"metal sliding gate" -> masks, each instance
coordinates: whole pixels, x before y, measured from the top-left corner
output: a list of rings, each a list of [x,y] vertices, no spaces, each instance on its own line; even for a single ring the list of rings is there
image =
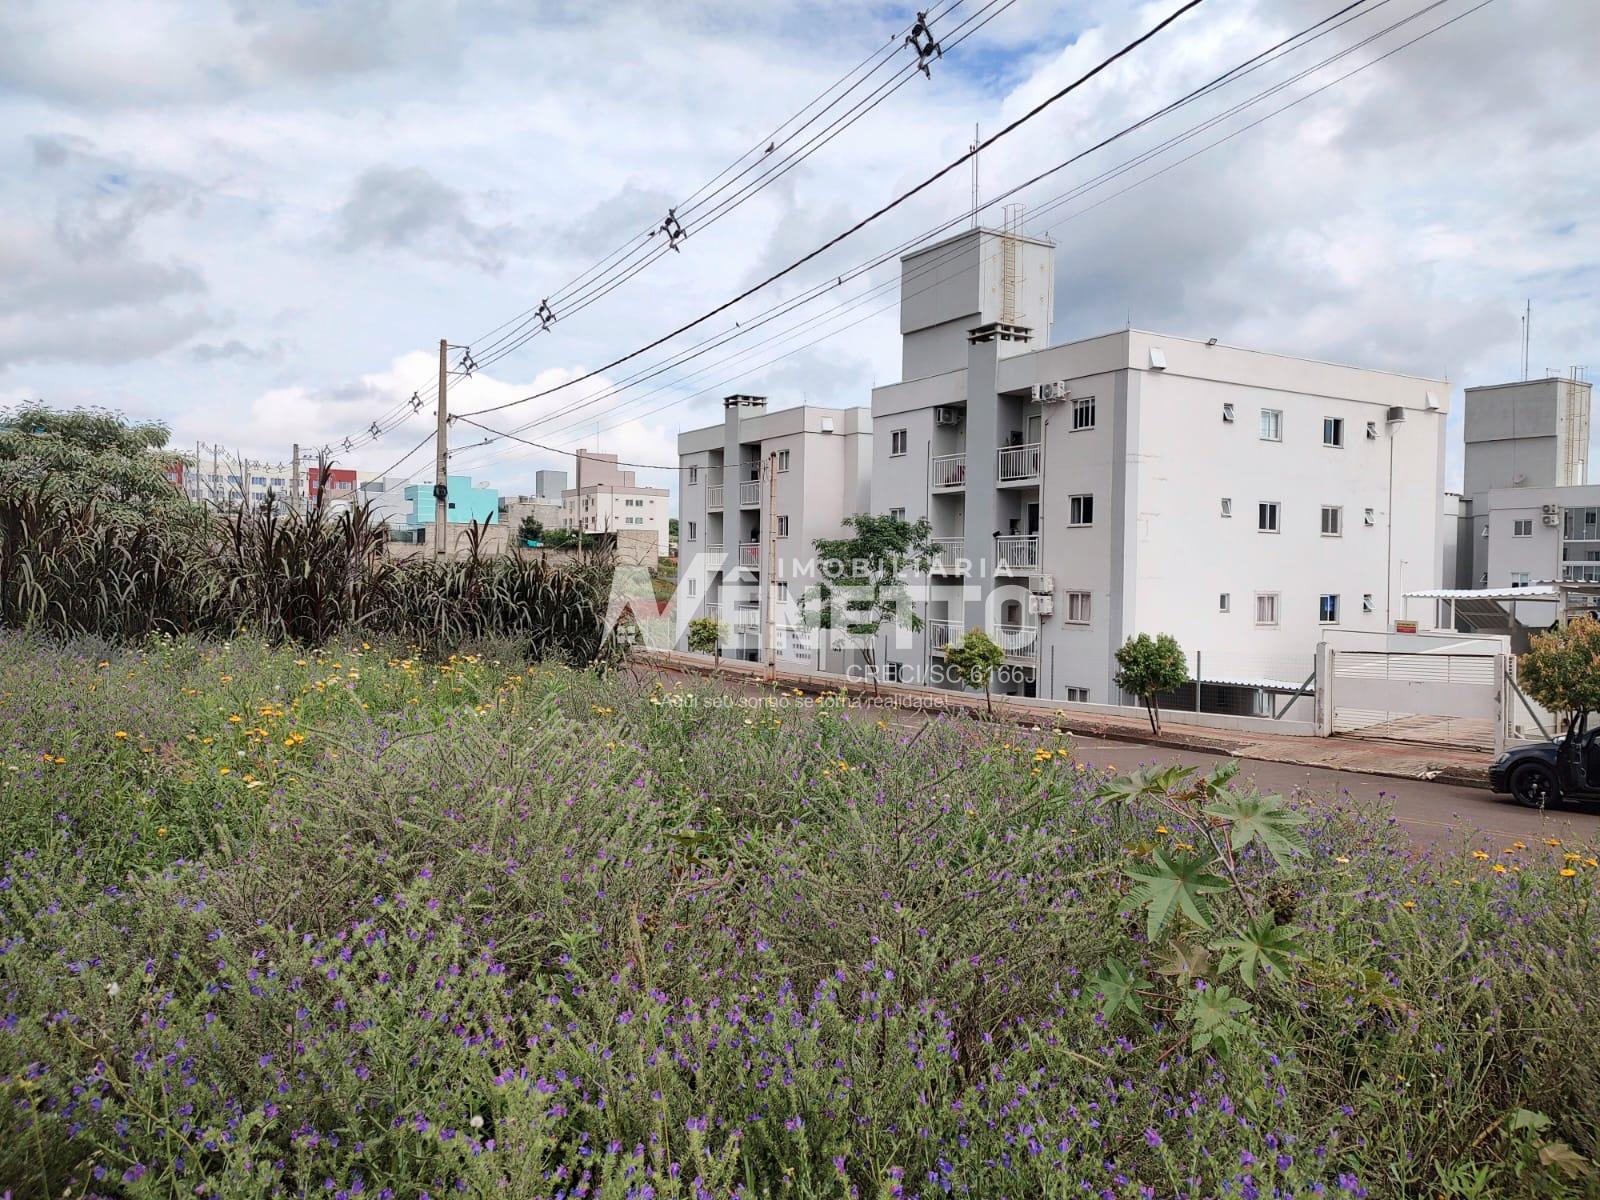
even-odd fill
[[[1325,648],[1324,690],[1321,723],[1326,734],[1445,744],[1495,750],[1501,738],[1500,723],[1502,691],[1506,672],[1506,655],[1492,650],[1474,651],[1457,642],[1448,649],[1433,651]]]

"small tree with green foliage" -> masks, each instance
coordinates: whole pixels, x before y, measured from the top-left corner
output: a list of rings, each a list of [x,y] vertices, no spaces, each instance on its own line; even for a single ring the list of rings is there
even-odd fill
[[[687,629],[687,645],[692,652],[713,655],[719,668],[722,645],[725,640],[725,630],[723,624],[715,618],[707,617],[700,617],[690,620]]]
[[[1600,620],[1581,618],[1532,638],[1529,651],[1518,658],[1518,683],[1534,700],[1564,717],[1567,726],[1558,759],[1558,773],[1563,775],[1579,732],[1584,728],[1588,713],[1600,709]]]
[[[802,619],[807,628],[842,629],[863,643],[863,657],[877,689],[874,639],[885,626],[920,630],[924,625],[914,608],[904,581],[906,574],[926,572],[931,558],[931,526],[925,518],[911,524],[893,515],[858,514],[843,519],[853,536],[815,541],[817,569],[825,581],[808,590],[800,600]]]
[[[523,518],[518,528],[518,538],[524,545],[543,541],[544,535],[544,524],[536,515],[530,513]]]
[[[546,532],[542,539],[545,548],[561,550],[576,548],[581,541],[578,532],[568,529],[553,529]]]
[[[960,643],[950,645],[945,648],[945,660],[947,669],[963,682],[975,688],[982,688],[986,702],[986,710],[993,716],[991,686],[994,674],[1004,662],[1004,653],[1001,647],[982,630],[968,630]]]
[[[1121,689],[1138,697],[1144,704],[1154,733],[1161,733],[1158,697],[1160,693],[1174,690],[1189,681],[1186,657],[1173,635],[1163,633],[1155,636],[1140,634],[1128,640],[1114,655],[1119,668],[1114,681]]]

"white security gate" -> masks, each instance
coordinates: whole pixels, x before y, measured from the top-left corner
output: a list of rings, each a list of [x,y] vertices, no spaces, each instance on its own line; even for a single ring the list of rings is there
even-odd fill
[[[1458,642],[1438,650],[1340,649],[1325,646],[1322,717],[1323,733],[1409,741],[1436,742],[1453,746],[1496,749],[1506,656],[1487,647],[1480,652]]]

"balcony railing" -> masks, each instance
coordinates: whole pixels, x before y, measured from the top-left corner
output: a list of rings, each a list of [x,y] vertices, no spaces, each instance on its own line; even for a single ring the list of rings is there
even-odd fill
[[[722,607],[720,602],[712,601],[706,601],[702,607],[702,615],[707,618],[718,621],[722,620]]]
[[[761,618],[759,605],[751,604],[739,604],[734,607],[732,622],[734,630],[739,633],[755,633],[760,631]]]
[[[1036,661],[1039,654],[1039,628],[1035,626],[1001,624],[996,627],[996,639],[1007,658]]]
[[[708,510],[721,510],[724,506],[724,485],[719,484],[708,484],[706,491],[706,504]]]
[[[1600,561],[1586,561],[1582,562],[1563,562],[1563,580],[1567,582],[1600,582]]]
[[[1003,447],[997,451],[997,480],[1003,483],[1036,480],[1040,477],[1042,462],[1042,448],[1040,443],[1029,443],[1024,445]]]
[[[935,653],[942,653],[949,644],[960,641],[964,635],[964,629],[962,623],[943,620],[929,620],[927,626],[930,650]]]
[[[935,456],[932,460],[932,487],[938,489],[965,488],[966,458],[965,452]]]
[[[760,564],[760,543],[740,543],[738,550],[738,565],[740,569],[759,570]]]
[[[707,554],[712,555],[721,555],[724,551],[724,543],[717,541],[707,543],[706,550]]]
[[[1037,569],[1040,562],[1040,539],[1038,535],[1025,535],[1023,536],[1003,536],[996,539],[996,558],[998,567],[1002,569],[1029,571]]]
[[[739,488],[739,503],[742,508],[755,507],[760,507],[760,480],[747,480],[741,482]]]
[[[937,538],[932,540],[932,572],[940,574],[965,574],[965,538]]]

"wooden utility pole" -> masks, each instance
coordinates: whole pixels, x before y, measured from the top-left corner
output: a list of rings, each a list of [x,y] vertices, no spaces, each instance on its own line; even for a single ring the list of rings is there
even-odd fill
[[[433,534],[435,542],[434,555],[435,559],[443,559],[446,553],[448,478],[448,440],[447,381],[448,369],[447,358],[448,342],[441,338],[439,345],[439,373],[437,407],[436,452],[436,478],[433,491],[436,503]]]
[[[768,560],[766,582],[766,610],[764,636],[764,645],[769,678],[776,681],[776,647],[775,643],[776,607],[778,592],[777,567],[778,563],[777,546],[777,510],[776,452],[770,452],[766,465],[769,495],[767,523]]]

